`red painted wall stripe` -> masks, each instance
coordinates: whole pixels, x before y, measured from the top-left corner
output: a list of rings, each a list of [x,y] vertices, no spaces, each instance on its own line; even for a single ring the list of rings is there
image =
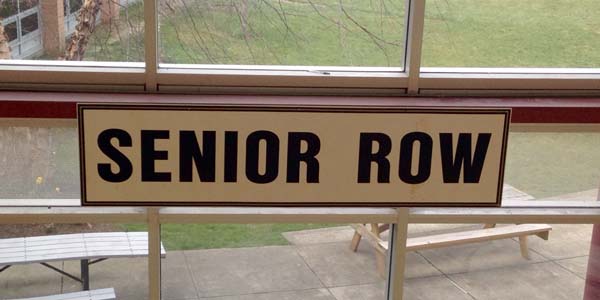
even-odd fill
[[[251,96],[229,95],[171,95],[149,94],[106,94],[84,93],[45,93],[23,92],[0,92],[0,118],[48,118],[71,119],[76,118],[76,103],[104,102],[117,103],[167,103],[212,104],[263,104],[274,105],[278,104],[289,105],[362,105],[406,107],[447,107],[451,106],[468,107],[508,107],[513,108],[512,123],[593,123],[600,124],[600,98],[489,98],[455,97],[451,98],[413,97],[351,97],[329,96]]]

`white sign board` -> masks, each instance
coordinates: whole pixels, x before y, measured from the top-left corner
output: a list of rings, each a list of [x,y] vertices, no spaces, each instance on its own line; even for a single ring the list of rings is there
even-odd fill
[[[328,107],[278,107],[84,104],[78,107],[80,141],[82,205],[111,205],[170,206],[176,205],[345,206],[500,206],[510,110],[506,109]]]

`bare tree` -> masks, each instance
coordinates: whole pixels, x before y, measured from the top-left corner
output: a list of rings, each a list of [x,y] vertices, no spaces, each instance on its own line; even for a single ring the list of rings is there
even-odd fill
[[[174,33],[168,38],[168,44],[175,56],[160,55],[170,62],[207,63],[225,64],[232,63],[285,64],[287,58],[284,49],[295,49],[291,51],[320,52],[313,48],[319,43],[327,44],[326,48],[336,44],[345,52],[329,52],[350,64],[364,62],[354,61],[361,51],[370,56],[377,55],[383,59],[382,63],[393,64],[398,56],[394,51],[399,52],[402,48],[402,35],[391,35],[390,31],[401,32],[402,21],[401,10],[403,2],[395,0],[374,0],[362,2],[342,0],[239,0],[161,0],[160,12],[162,24]],[[314,33],[320,31],[337,31],[338,38],[316,42]],[[361,41],[362,45],[370,45],[375,51],[355,50],[356,41]],[[233,24],[237,22],[241,38],[237,38],[237,32],[228,32]],[[225,18],[230,20],[227,26],[218,25],[218,20]],[[244,46],[246,51],[240,51],[240,46]],[[305,31],[304,26],[313,28]],[[391,19],[399,21],[391,24]],[[190,20],[185,23],[180,20]]]
[[[0,59],[10,59],[11,57],[10,49],[9,44],[9,40],[4,29],[4,27],[1,22],[2,21],[0,18]]]
[[[68,60],[85,60],[130,61],[142,61],[144,48],[144,31],[143,12],[140,0],[131,0],[127,1],[117,0],[84,0],[77,14],[77,24],[75,30],[69,37],[63,59]]]
[[[338,38],[319,42],[330,45],[337,44],[342,51],[330,52],[332,56],[337,56],[346,63],[361,64],[361,55],[378,55],[384,64],[393,64],[397,55],[391,51],[402,51],[401,35],[393,36],[389,32],[401,25],[400,0],[372,0],[368,2],[342,0],[159,0],[160,25],[169,35],[161,35],[161,43],[168,46],[161,49],[161,61],[175,63],[197,63],[226,64],[230,63],[287,64],[286,49],[311,53],[317,42],[310,31],[303,30],[302,22],[309,26],[325,31],[334,29]],[[130,10],[129,3],[121,4],[119,0],[85,0],[78,14],[78,24],[66,47],[64,60],[98,59],[136,61],[143,58],[143,17],[138,6]],[[98,11],[105,9],[107,1],[113,1],[109,4],[120,6],[121,17],[106,24],[95,35]],[[353,50],[358,40],[363,45],[371,45],[371,50]],[[220,23],[224,18],[229,21],[224,28]],[[238,26],[239,30],[231,32],[231,25]],[[398,23],[389,24],[390,19],[399,20]]]
[[[78,14],[77,19],[78,23],[75,31],[72,35],[66,49],[64,60],[74,60],[78,61],[83,60],[88,44],[90,38],[96,27],[96,18],[100,10],[101,0],[85,0]]]

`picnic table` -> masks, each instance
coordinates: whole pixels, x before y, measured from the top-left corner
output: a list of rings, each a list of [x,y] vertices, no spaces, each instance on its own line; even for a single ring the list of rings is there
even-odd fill
[[[480,229],[441,234],[431,235],[415,238],[407,238],[406,251],[415,251],[471,243],[501,239],[519,237],[520,250],[523,258],[529,259],[527,240],[527,235],[535,235],[545,240],[549,239],[549,231],[553,228],[549,225],[545,224],[521,224],[498,227],[494,224],[486,224]],[[389,229],[389,224],[382,224],[372,223],[369,228],[364,224],[351,224],[355,231],[350,246],[351,250],[356,252],[360,242],[363,237],[375,248],[376,265],[378,272],[382,277],[385,276],[386,257],[386,252],[388,249],[388,242],[381,238],[381,234],[385,231]],[[534,197],[515,188],[504,183],[503,190],[503,203],[518,202],[533,200]]]
[[[148,255],[148,232],[103,232],[101,233],[86,233],[40,236],[0,239],[0,273],[14,265],[23,264],[38,263],[65,276],[82,283],[83,290],[90,290],[89,266],[109,258],[140,257]],[[49,261],[80,260],[80,276],[73,275],[50,264]],[[161,242],[161,256],[163,257],[167,254]]]

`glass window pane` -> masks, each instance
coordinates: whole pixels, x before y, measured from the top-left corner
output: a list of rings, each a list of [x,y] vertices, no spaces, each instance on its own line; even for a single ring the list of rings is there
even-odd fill
[[[365,66],[401,67],[404,45],[404,0],[365,1],[359,0],[348,0],[284,1],[270,0],[250,1],[246,0],[224,1],[213,0],[205,1],[160,0],[160,61],[166,63],[209,64],[277,65]]]
[[[83,0],[69,0],[69,7],[70,13],[74,13],[78,12],[81,7],[83,3]]]
[[[3,19],[16,15],[18,11],[17,1],[15,0],[5,0],[0,2],[0,17]]]
[[[537,132],[523,133],[514,132],[509,135],[505,177],[504,205],[510,205],[511,201],[517,200],[535,207],[537,201],[560,201],[566,206],[573,205],[598,206],[598,189],[600,185],[600,150],[600,133],[541,133]]]
[[[39,28],[38,20],[38,16],[37,13],[33,14],[21,19],[21,24],[22,36],[35,31]]]
[[[531,1],[509,0],[504,1],[478,0],[429,0],[426,5],[426,16],[422,58],[422,66],[427,67],[572,67],[600,67],[600,31],[600,19],[597,14],[600,9],[600,2],[593,0],[572,1],[568,0],[541,0]]]
[[[143,0],[111,0],[113,7],[113,18],[107,18],[107,11],[110,9],[103,5],[100,11],[101,19],[96,30],[91,36],[86,55],[85,60],[104,61],[118,61],[137,62],[144,61],[144,21]]]
[[[19,3],[19,7],[20,11],[24,11],[35,7],[39,5],[39,0],[20,0]]]
[[[28,34],[31,38],[18,41],[4,59],[48,60],[75,61],[81,60],[90,61],[116,61],[139,62],[144,61],[144,54],[143,35],[144,31],[143,8],[143,1],[135,0],[87,1],[88,5],[84,6],[82,0],[50,1],[28,0],[20,0],[19,5],[14,1],[2,1],[1,12],[3,18],[11,17],[22,23],[22,35]],[[88,24],[75,36],[80,21]],[[84,37],[73,40],[74,36]],[[7,32],[12,28],[4,28]],[[50,14],[55,11],[55,15]]]
[[[15,22],[14,22],[7,24],[4,29],[7,37],[8,37],[8,41],[11,42],[17,39],[18,39],[17,23]]]
[[[45,127],[14,125],[0,125],[0,182],[0,199],[33,199],[37,198],[64,199],[78,199],[80,194],[79,187],[79,173],[77,129],[68,127]]]
[[[346,300],[385,299],[385,279],[378,274],[374,249],[364,240],[355,252],[349,248],[354,232],[351,227],[329,224],[163,224],[161,228],[161,237],[167,253],[166,258],[162,260],[162,299],[224,299],[257,300],[280,299],[298,300],[305,299],[330,300],[342,299]]]

